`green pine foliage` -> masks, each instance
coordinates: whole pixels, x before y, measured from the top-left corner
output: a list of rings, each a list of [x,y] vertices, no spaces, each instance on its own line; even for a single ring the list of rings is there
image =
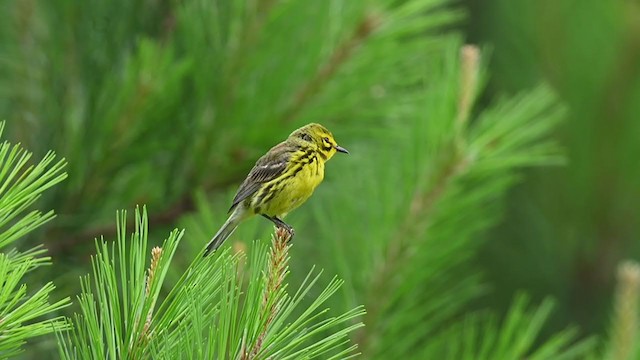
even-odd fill
[[[137,358],[340,359],[360,354],[364,359],[637,359],[639,278],[635,265],[625,267],[613,308],[601,305],[601,313],[612,313],[608,332],[592,338],[589,329],[575,327],[568,293],[578,294],[565,266],[594,256],[602,261],[582,278],[614,279],[607,271],[631,245],[619,248],[604,241],[611,232],[629,237],[637,227],[627,201],[637,195],[637,182],[614,178],[615,198],[604,195],[615,164],[636,175],[636,127],[632,64],[636,64],[637,7],[592,1],[576,10],[561,2],[488,0],[502,17],[488,26],[519,55],[507,60],[498,50],[494,61],[457,31],[468,19],[461,3],[442,0],[225,0],[8,0],[0,5],[0,116],[8,118],[8,136],[26,144],[43,161],[29,169],[29,154],[7,143],[0,148],[0,249],[12,244],[22,250],[44,242],[55,262],[45,275],[38,268],[50,262],[41,249],[0,253],[0,304],[0,336],[0,352],[0,357],[14,355],[28,337],[58,330],[25,357],[46,358],[58,341],[59,357],[68,359]],[[325,180],[307,204],[286,218],[297,230],[291,248],[276,234],[270,246],[271,226],[260,218],[245,222],[214,257],[202,258],[202,248],[223,221],[235,188],[258,157],[296,128],[311,121],[325,124],[352,154],[330,160]],[[68,301],[48,303],[52,281],[77,299],[70,321],[33,319],[41,315],[57,316]],[[37,202],[62,214],[44,230],[33,231],[52,218],[52,213],[27,212]],[[68,158],[69,179],[52,189],[64,176],[50,149]],[[116,209],[132,207],[146,203],[150,212],[119,213],[115,226],[111,218]],[[554,40],[551,48],[527,47],[529,37]],[[603,54],[593,63],[576,56],[595,47]],[[620,63],[610,61],[613,44],[624,44]],[[541,26],[529,18],[543,13],[555,26]],[[630,126],[612,126],[596,120],[610,116]],[[589,324],[604,322],[591,312],[578,321]],[[582,35],[596,17],[593,39]],[[532,197],[554,210],[543,215]],[[553,81],[541,82],[537,72],[551,72]],[[565,45],[556,28],[570,27]],[[513,231],[495,231],[516,219]],[[610,63],[619,65],[611,76],[605,76]],[[508,95],[510,81],[523,83]],[[612,164],[621,153],[632,160]],[[31,282],[48,284],[33,293]],[[574,225],[554,224],[554,215]],[[560,309],[552,312],[551,291]],[[542,70],[530,61],[542,56]],[[569,177],[560,187],[548,184]],[[591,144],[601,139],[606,151]],[[6,313],[19,317],[5,323]],[[599,297],[612,293],[602,286]]]
[[[547,359],[583,359],[591,354],[596,342],[594,338],[585,339],[576,343],[578,336],[578,331],[574,328],[567,329],[542,342],[538,339],[542,328],[552,313],[553,301],[546,299],[532,311],[526,308],[530,306],[530,300],[525,296],[519,293],[514,300],[504,319],[501,323],[491,314],[480,314],[469,316],[463,321],[446,331],[444,336],[434,340],[422,353],[432,355],[439,354],[437,358],[466,360],[479,359],[519,359],[523,358],[540,360]]]
[[[563,122],[554,132],[554,136],[562,145],[567,161],[563,167],[530,169],[522,183],[511,191],[505,219],[490,234],[493,239],[482,252],[482,266],[487,269],[487,277],[497,288],[488,301],[502,307],[511,299],[513,287],[527,288],[536,299],[550,295],[558,300],[559,311],[552,321],[558,324],[576,321],[585,331],[603,333],[607,326],[617,264],[624,259],[640,260],[640,221],[639,183],[640,173],[636,154],[640,153],[640,124],[637,120],[640,112],[640,26],[640,7],[638,1],[607,1],[587,0],[576,6],[569,1],[469,0],[476,10],[468,34],[492,44],[491,81],[489,85],[492,92],[519,91],[534,85],[543,79],[551,83],[568,110]]]
[[[4,140],[0,145],[0,358],[9,358],[23,352],[26,341],[32,338],[51,333],[55,330],[65,330],[69,326],[62,316],[57,312],[71,303],[69,297],[53,302],[49,299],[56,288],[51,281],[40,287],[26,284],[26,275],[33,272],[43,272],[42,266],[50,265],[51,258],[43,255],[45,251],[39,247],[22,251],[8,247],[54,217],[53,211],[43,213],[37,210],[29,210],[45,190],[65,179],[67,174],[61,171],[65,164],[64,160],[56,160],[54,153],[49,153],[35,165],[30,163],[32,154],[26,151],[19,145],[13,145]],[[6,124],[0,121],[0,137]]]
[[[364,321],[366,325],[355,338],[367,358],[441,358],[438,349],[423,345],[440,336],[451,322],[460,321],[472,302],[488,290],[481,276],[472,264],[474,254],[482,244],[482,233],[498,220],[501,198],[517,178],[518,170],[524,166],[553,165],[562,162],[557,149],[548,139],[549,132],[564,113],[548,89],[539,88],[511,99],[506,99],[468,119],[461,119],[458,114],[474,113],[458,106],[470,87],[475,91],[477,84],[466,84],[460,80],[468,77],[460,70],[466,68],[458,60],[459,46],[452,46],[440,63],[434,62],[434,68],[426,69],[422,95],[413,100],[394,105],[416,115],[404,120],[408,125],[400,143],[393,141],[355,152],[369,155],[356,158],[367,183],[342,181],[333,188],[319,190],[336,193],[340,189],[342,195],[335,198],[326,193],[315,203],[314,220],[323,225],[317,227],[318,238],[337,239],[321,245],[322,263],[330,264],[354,286],[345,304],[363,303],[368,311]],[[354,222],[343,213],[365,213],[370,221]],[[355,198],[366,198],[384,206],[366,207]],[[353,165],[342,162],[337,172],[345,174],[354,169]],[[392,172],[372,173],[381,168],[394,168]],[[578,359],[589,347],[584,347],[573,356]],[[342,257],[349,262],[331,261]],[[425,348],[419,357],[416,348]],[[506,341],[521,342],[520,337]],[[405,158],[397,154],[411,154]]]
[[[326,317],[325,302],[342,286],[343,282],[334,278],[308,305],[302,303],[316,283],[321,273],[310,272],[298,290],[291,294],[285,281],[289,271],[288,236],[283,230],[275,235],[270,252],[258,244],[250,259],[245,259],[245,254],[224,252],[204,258],[201,252],[184,272],[181,278],[165,294],[161,295],[166,276],[184,231],[173,230],[160,247],[153,248],[148,262],[148,217],[146,211],[136,210],[135,230],[129,238],[126,233],[126,211],[118,214],[118,234],[115,244],[102,240],[97,242],[97,254],[92,260],[93,274],[82,279],[82,292],[78,299],[81,310],[73,319],[74,329],[66,334],[59,333],[61,359],[182,359],[303,359],[322,358],[345,359],[354,355],[355,345],[349,346],[348,334],[363,325],[356,320],[364,314],[363,308],[358,307],[337,316]],[[252,269],[244,273],[241,269],[245,267]],[[303,306],[298,316],[293,313]]]

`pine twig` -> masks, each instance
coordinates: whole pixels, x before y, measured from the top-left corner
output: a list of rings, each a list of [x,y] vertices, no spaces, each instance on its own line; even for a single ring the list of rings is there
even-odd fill
[[[148,271],[147,281],[146,286],[145,292],[147,297],[151,296],[150,295],[150,288],[154,278],[162,252],[162,247],[153,247],[151,254],[152,254],[150,267]],[[150,337],[149,330],[151,323],[153,311],[153,308],[150,308],[146,319],[145,324],[142,335],[146,337]]]
[[[633,261],[626,261],[619,265],[617,274],[618,282],[611,336],[610,347],[611,354],[610,359],[615,360],[622,360],[633,359],[636,351],[636,340],[638,332],[638,308],[640,293],[640,264]]]
[[[480,63],[480,52],[478,47],[474,45],[466,45],[461,48],[460,55],[461,68],[460,79],[460,93],[458,105],[458,112],[456,120],[456,140],[461,147],[462,135],[468,121],[472,106],[475,100],[477,94]]]
[[[271,325],[280,310],[279,294],[285,279],[287,272],[289,256],[288,251],[289,247],[288,243],[292,235],[286,230],[281,228],[277,228],[272,241],[272,245],[269,257],[264,291],[261,304],[263,317],[266,319],[258,336],[254,344],[250,347],[243,346],[243,351],[240,358],[242,360],[250,360],[257,359],[259,354],[263,348],[264,340]]]
[[[151,285],[153,282],[158,266],[160,258],[162,254],[162,247],[154,247],[151,251],[151,260],[147,275],[145,287],[145,295],[148,299],[149,295],[150,297]],[[153,312],[153,308],[150,308],[147,314],[145,321],[144,326],[142,330],[138,336],[136,341],[130,345],[130,351],[134,349],[138,345],[146,343],[149,339],[151,335],[149,331],[151,326]],[[134,329],[138,328],[139,318],[137,318],[135,324]]]

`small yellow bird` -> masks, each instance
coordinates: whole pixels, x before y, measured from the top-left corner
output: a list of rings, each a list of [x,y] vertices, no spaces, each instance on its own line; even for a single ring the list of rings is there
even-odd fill
[[[338,145],[329,131],[320,124],[311,123],[296,130],[284,141],[271,148],[267,153],[258,160],[236,193],[229,211],[230,215],[226,221],[208,244],[205,251],[205,256],[220,247],[225,240],[231,235],[240,222],[254,215],[259,214],[273,222],[277,227],[286,229],[293,237],[293,228],[282,220],[287,214],[305,202],[324,178],[324,165],[336,152],[349,153],[346,149]]]

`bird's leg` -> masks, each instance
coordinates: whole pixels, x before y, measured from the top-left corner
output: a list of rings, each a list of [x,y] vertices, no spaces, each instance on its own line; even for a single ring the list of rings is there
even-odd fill
[[[265,214],[262,214],[260,215],[272,222],[278,227],[280,227],[280,225],[274,220],[275,219]]]
[[[277,216],[271,217],[265,214],[260,214],[264,217],[268,219],[274,223],[277,227],[285,229],[289,234],[292,239],[295,233],[294,228],[289,225],[279,218]]]

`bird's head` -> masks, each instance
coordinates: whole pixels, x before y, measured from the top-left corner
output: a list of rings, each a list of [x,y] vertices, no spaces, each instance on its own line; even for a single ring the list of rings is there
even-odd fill
[[[324,161],[329,160],[336,152],[349,153],[346,149],[338,145],[330,131],[320,124],[312,123],[295,130],[288,138],[309,146],[311,146],[318,152]]]

